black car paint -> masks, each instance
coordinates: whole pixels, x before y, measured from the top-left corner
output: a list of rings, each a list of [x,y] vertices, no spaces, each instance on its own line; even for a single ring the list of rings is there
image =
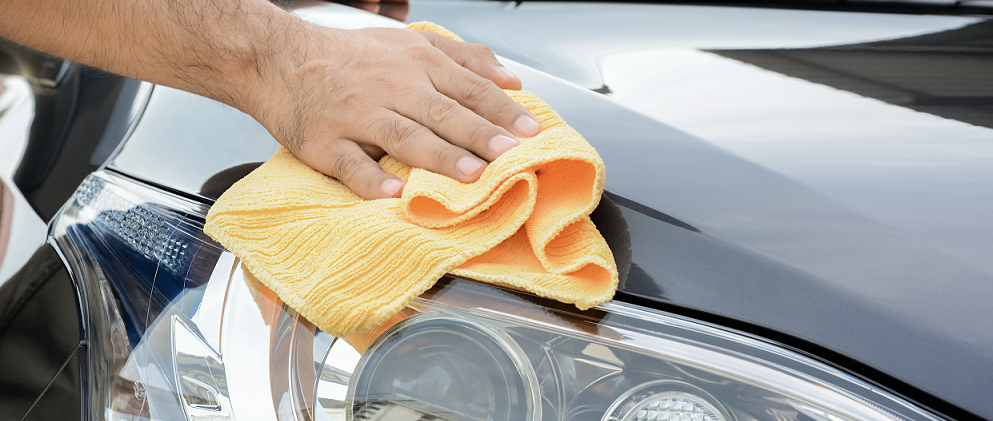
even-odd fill
[[[61,73],[57,71],[64,61],[0,40],[0,66],[4,73],[22,76],[31,82],[34,118],[27,122],[29,137],[9,184],[0,179],[5,194],[2,200],[4,217],[9,218],[14,207],[30,211],[17,214],[13,221],[42,243],[47,234],[44,226],[70,197],[82,180],[101,165],[121,143],[130,124],[129,112],[137,97],[137,81],[68,63]],[[51,245],[44,244],[35,251],[27,244],[8,244],[0,262],[27,261],[7,279],[0,279],[0,395],[0,420],[71,419],[84,416],[83,398],[86,369],[87,341],[80,305],[81,295],[62,259]],[[10,110],[1,110],[0,117]]]
[[[991,274],[858,212],[806,184],[730,153],[721,147],[621,106],[601,94],[612,91],[596,77],[595,46],[576,45],[570,50],[528,53],[530,47],[495,29],[517,21],[528,12],[533,23],[576,25],[567,18],[571,5],[540,5],[537,11],[506,4],[440,3],[414,2],[412,19],[432,19],[471,40],[491,45],[496,52],[533,68],[512,65],[529,89],[540,95],[596,146],[608,164],[607,197],[619,205],[630,234],[631,265],[618,298],[719,322],[777,340],[860,372],[868,378],[957,419],[993,418],[993,405],[986,399],[993,377],[990,299],[993,295]],[[258,124],[205,99],[202,109],[171,109],[166,101],[149,113],[109,169],[207,203],[255,162],[264,161],[276,146]],[[38,213],[51,217],[51,203],[61,203],[89,170],[81,168],[68,177],[48,172],[36,177],[60,185],[29,196]],[[39,154],[43,159],[68,161],[93,154],[103,131],[96,128],[66,141],[69,149],[76,144],[90,152]],[[669,6],[617,6],[617,14],[650,21],[645,9],[662,16]],[[76,352],[50,361],[49,372],[75,367]],[[982,47],[967,54],[986,66],[993,62],[990,51]],[[945,51],[939,39],[927,54],[959,55],[958,44]],[[873,288],[898,288],[907,293],[901,297],[873,295]],[[96,120],[110,121],[115,102],[110,101]],[[771,242],[787,244],[784,252],[772,253],[762,246]],[[226,137],[212,138],[199,129],[221,127]],[[746,54],[751,59],[761,50],[726,50],[722,55]],[[935,319],[929,324],[904,316],[907,311]],[[201,157],[189,172],[191,150]],[[621,31],[613,45],[623,45],[628,34]],[[745,14],[754,18],[776,10],[759,10]],[[974,100],[965,107],[987,107],[982,101]],[[161,88],[155,96],[180,95]],[[180,131],[179,135],[157,129],[167,126]],[[610,38],[603,29],[589,35]],[[470,19],[485,15],[488,25]],[[237,152],[248,140],[252,147]],[[832,265],[849,260],[843,269]]]
[[[819,180],[798,169],[724,141],[681,133],[683,121],[655,112],[656,120],[639,127],[638,116],[619,116],[605,100],[594,106],[593,94],[568,94],[527,80],[526,87],[546,99],[598,148],[608,165],[607,190],[701,230],[701,235],[675,229],[625,209],[633,244],[632,274],[623,290],[775,330],[817,343],[990,418],[993,406],[988,397],[993,378],[990,302],[993,296],[990,222],[993,172],[988,159],[967,179],[956,179],[942,168],[912,168],[916,162],[882,162],[857,169],[864,179],[842,184],[850,168],[824,157],[794,154],[833,172]],[[610,83],[604,60],[620,54],[638,54],[638,50],[698,50],[911,109],[969,123],[985,142],[992,139],[989,102],[993,81],[993,29],[985,18],[953,23],[943,30],[906,30],[914,36],[858,33],[892,25],[922,26],[935,23],[930,17],[683,6],[633,6],[611,8],[595,5],[537,3],[518,6],[468,4],[461,12],[439,2],[432,8],[412,8],[412,20],[429,18],[470,40],[489,44],[497,53],[624,103]],[[883,187],[873,197],[859,198],[850,193],[861,183]],[[700,111],[701,121],[725,118],[719,109]],[[869,132],[873,128],[852,120],[846,133]],[[920,210],[928,202],[945,201],[942,213]],[[833,115],[804,115],[814,131],[818,120],[831,121]],[[910,197],[904,209],[875,209]],[[770,115],[757,124],[772,128],[783,123]],[[981,252],[968,256],[969,243],[973,235]],[[930,117],[919,114],[901,118],[910,124]],[[946,161],[954,165],[971,165],[965,156]],[[923,232],[928,230],[952,234],[953,241]],[[624,80],[629,69],[615,69],[614,80]],[[728,99],[717,94],[695,98],[699,101]],[[964,148],[964,153],[989,152],[989,141],[979,150]],[[956,133],[937,141],[954,146]],[[760,132],[737,141],[760,142]],[[955,221],[965,222],[963,231],[955,230]],[[651,282],[633,282],[643,273]]]
[[[82,414],[81,401],[81,371],[80,358],[86,353],[76,291],[71,277],[55,250],[48,244],[36,251],[30,260],[0,288],[0,380],[0,420],[19,420],[29,415],[28,419],[72,419]]]
[[[137,97],[138,81],[67,62],[0,39],[0,73],[21,75],[32,81],[32,96],[34,101],[35,117],[31,123],[29,140],[13,178],[18,190],[43,220],[49,221],[62,206],[85,176],[94,171],[108,159],[123,139],[130,124],[131,110]],[[64,67],[61,72],[50,70]]]
[[[137,81],[90,69],[77,68],[71,70],[63,83],[57,89],[45,89],[35,93],[36,117],[31,129],[31,140],[13,181],[39,215],[47,221],[54,216],[86,175],[96,170],[111,154],[123,139],[130,122],[128,118],[138,85]]]

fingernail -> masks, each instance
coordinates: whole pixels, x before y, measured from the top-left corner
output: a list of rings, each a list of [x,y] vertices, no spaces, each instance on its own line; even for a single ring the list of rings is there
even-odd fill
[[[501,74],[502,75],[506,78],[517,80],[519,80],[519,78],[513,73],[508,69],[504,67],[499,67],[498,70]]]
[[[516,130],[519,134],[523,136],[528,137],[538,134],[541,128],[538,122],[533,117],[524,115],[519,117],[515,122],[514,126]]]
[[[381,190],[389,197],[396,197],[399,192],[400,192],[404,185],[402,181],[390,178],[382,182],[381,186]]]
[[[459,159],[457,163],[457,167],[460,172],[467,176],[471,176],[485,164],[483,161],[477,158],[473,157],[466,156]]]
[[[518,145],[518,141],[509,137],[502,135],[498,135],[490,141],[490,147],[492,151],[498,155],[501,155]]]

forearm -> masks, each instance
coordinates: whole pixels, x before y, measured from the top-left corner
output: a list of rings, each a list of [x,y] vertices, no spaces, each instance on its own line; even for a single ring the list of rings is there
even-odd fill
[[[45,52],[130,77],[194,92],[244,109],[252,105],[251,91],[279,72],[284,63],[277,56],[282,46],[299,46],[292,38],[299,38],[302,25],[294,17],[263,0],[163,0],[127,1],[105,0],[16,0],[6,4],[4,13],[0,14],[0,36]]]
[[[489,162],[519,143],[514,136],[532,136],[540,130],[538,120],[499,89],[520,89],[520,80],[504,68],[487,47],[455,41],[431,32],[378,28],[358,30],[331,29],[307,23],[263,0],[6,0],[0,19],[0,35],[29,47],[115,73],[200,94],[235,107],[252,116],[308,166],[342,181],[364,198],[398,197],[404,182],[374,162],[386,152],[405,163],[467,182],[477,180]]]

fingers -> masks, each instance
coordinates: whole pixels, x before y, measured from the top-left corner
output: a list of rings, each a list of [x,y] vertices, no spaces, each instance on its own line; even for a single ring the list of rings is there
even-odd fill
[[[432,130],[435,134],[453,144],[467,150],[488,161],[492,161],[519,144],[518,140],[509,132],[491,123],[452,99],[435,91],[426,91],[421,94],[422,100],[417,102],[405,109],[401,107],[401,114],[412,116],[414,120]]]
[[[467,108],[490,122],[506,129],[518,137],[530,137],[540,133],[540,126],[536,118],[523,106],[517,103],[510,98],[500,89],[492,83],[461,67],[453,65],[451,66],[435,66],[428,69],[429,76],[436,89],[443,94],[455,100]]]
[[[424,36],[437,48],[441,50],[458,64],[476,74],[492,81],[500,88],[505,89],[517,90],[521,89],[521,81],[511,72],[502,65],[488,47],[478,44],[456,41],[436,33],[427,31],[421,31]]]
[[[304,163],[317,170],[340,181],[360,196],[366,199],[375,199],[395,197],[399,197],[404,186],[404,182],[398,178],[382,170],[382,167],[367,154],[363,147],[349,140],[341,139],[327,142],[310,142],[301,153],[297,155]]]
[[[382,110],[374,117],[375,121],[366,137],[374,138],[377,145],[394,158],[410,166],[421,168],[464,182],[476,181],[486,167],[486,162],[466,150],[456,146],[439,137],[431,130],[420,124],[392,111]]]
[[[293,153],[310,167],[339,180],[365,199],[397,197],[405,185],[403,181],[385,172],[374,160],[385,153],[410,166],[424,169],[466,183],[477,180],[490,162],[518,144],[517,137],[532,137],[541,130],[536,118],[523,106],[512,100],[501,88],[520,88],[520,81],[502,67],[490,50],[482,46],[453,41],[436,34],[401,30],[369,29],[332,33],[352,46],[334,68],[334,78],[329,78],[327,72],[314,70],[326,65],[324,58],[312,60],[308,66],[295,66],[294,77],[283,79],[304,82],[291,88],[319,91],[317,95],[294,95],[308,101],[293,112],[283,112],[283,108],[274,108],[279,121],[268,121],[266,110],[261,110],[261,120],[274,133],[294,132],[284,127],[303,128],[303,141],[294,144]]]

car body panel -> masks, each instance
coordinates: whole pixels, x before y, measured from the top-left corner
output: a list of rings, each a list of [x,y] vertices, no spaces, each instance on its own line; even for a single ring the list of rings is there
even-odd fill
[[[608,166],[607,197],[620,206],[632,249],[622,291],[781,332],[847,356],[921,390],[988,419],[993,419],[993,405],[987,397],[993,380],[993,259],[984,258],[993,248],[993,175],[993,134],[973,112],[983,106],[983,92],[940,94],[963,84],[951,83],[930,98],[973,97],[962,109],[923,110],[921,104],[858,88],[813,74],[789,75],[796,68],[771,62],[769,57],[790,49],[801,55],[820,48],[878,43],[976,27],[987,21],[979,17],[894,15],[690,6],[560,4],[497,2],[413,2],[411,20],[432,19],[471,41],[488,43],[523,80],[525,88],[541,96],[598,149]],[[278,145],[259,123],[220,103],[164,87],[155,87],[141,120],[107,169],[208,203],[233,182],[271,155]],[[307,10],[307,19],[344,26],[397,25],[339,5]],[[981,45],[969,55],[983,67],[990,59]],[[924,82],[940,86],[942,72]],[[900,66],[913,66],[913,54]]]
[[[485,42],[506,58],[506,64],[522,78],[525,87],[543,97],[598,149],[608,166],[607,190],[618,198],[630,229],[632,266],[622,290],[777,330],[834,350],[982,416],[993,417],[993,404],[985,398],[993,378],[993,313],[993,271],[986,253],[993,248],[993,197],[989,180],[993,179],[993,130],[924,113],[795,78],[786,77],[703,50],[805,48],[877,41],[958,29],[983,22],[982,18],[857,14],[826,12],[672,6],[612,6],[537,4],[414,2],[411,19],[432,19],[472,41]],[[278,145],[258,123],[220,104],[166,88],[156,88],[144,118],[110,168],[188,194],[209,198],[203,187],[224,170],[267,159]],[[679,87],[677,81],[643,71],[663,67],[668,61],[694,90]],[[310,17],[344,22],[355,13],[331,5]],[[695,72],[719,90],[692,95],[708,85],[690,78]],[[789,37],[803,27],[813,28],[802,36]]]
[[[616,5],[554,3],[474,4],[452,13],[443,1],[412,8],[411,20],[432,19],[470,41],[488,44],[498,54],[572,82],[769,171],[719,161],[715,152],[702,159],[683,150],[652,150],[647,141],[637,148],[618,147],[632,131],[618,130],[607,115],[566,118],[596,145],[608,164],[607,189],[699,228],[703,236],[672,229],[625,210],[632,235],[633,267],[625,289],[776,329],[830,347],[989,418],[993,415],[993,405],[987,397],[993,380],[993,321],[988,304],[993,297],[993,69],[993,22],[988,17],[912,15],[669,5]],[[633,279],[639,272],[651,276],[660,291],[634,291]],[[612,130],[617,138],[608,146],[596,141],[609,137]],[[551,102],[561,113],[571,104]],[[677,136],[659,133],[669,143]],[[668,152],[678,159],[658,159]],[[611,126],[597,132],[596,123]]]
[[[42,55],[0,39],[0,62],[13,61],[19,68],[4,67],[0,76],[0,391],[0,419],[71,419],[83,416],[87,349],[83,312],[86,302],[58,251],[48,243],[48,222],[72,195],[80,182],[103,164],[121,142],[140,111],[141,86],[148,93],[149,84],[90,69],[81,69],[60,59]]]
[[[72,278],[54,248],[46,244],[36,250],[19,271],[0,286],[0,389],[5,390],[0,396],[0,419],[22,419],[25,415],[49,414],[39,419],[51,418],[52,414],[61,414],[60,419],[75,418],[81,414],[80,354],[82,350],[83,331],[78,305],[79,301]]]
[[[14,181],[14,175],[24,155],[35,114],[35,97],[28,81],[21,77],[0,77],[0,196],[0,391],[0,419],[61,419],[78,417],[81,413],[81,365],[79,360],[81,351],[82,327],[79,310],[79,298],[70,275],[56,251],[46,243],[48,227]]]

